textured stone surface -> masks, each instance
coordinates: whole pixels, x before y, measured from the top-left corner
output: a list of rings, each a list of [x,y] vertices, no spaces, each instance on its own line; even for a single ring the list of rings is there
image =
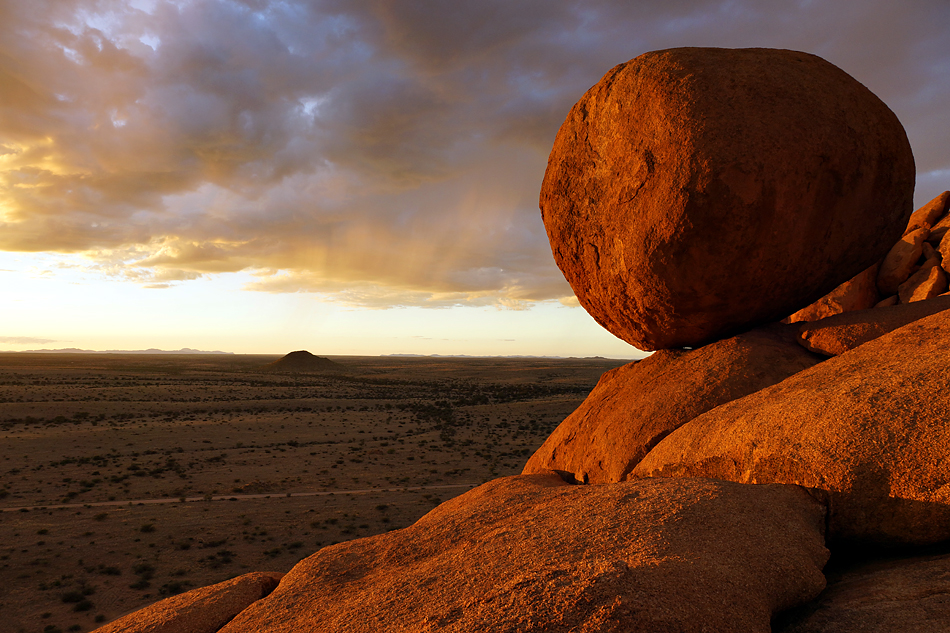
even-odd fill
[[[784,322],[790,323],[814,321],[833,315],[852,311],[868,309],[876,305],[881,299],[876,284],[880,263],[877,263],[840,285],[831,292],[812,304],[788,317]]]
[[[832,576],[826,589],[813,603],[788,617],[774,629],[776,633],[950,633],[950,555],[938,555],[879,561],[863,565]]]
[[[950,215],[944,215],[932,228],[927,241],[933,244],[938,244],[950,229]]]
[[[898,287],[898,296],[902,304],[929,300],[946,292],[948,288],[946,273],[941,268],[939,258],[933,257],[925,262],[918,271],[913,274],[903,283]]]
[[[818,362],[821,358],[805,351],[796,341],[798,326],[775,324],[692,350],[662,350],[642,360],[607,372],[581,406],[563,422],[528,461],[523,474],[554,470],[565,473],[578,482],[603,483],[620,481],[659,440],[689,420],[717,406],[778,382]]]
[[[875,542],[894,545],[934,543],[950,538],[950,373],[947,369],[947,349],[950,344],[950,313],[942,312],[917,321],[799,373],[781,383],[713,409],[679,428],[658,444],[632,472],[637,476],[704,476],[744,482],[792,482],[828,493],[830,538],[843,540]]]
[[[879,290],[883,296],[896,295],[899,287],[911,274],[922,253],[922,244],[929,234],[929,227],[923,227],[915,230],[905,235],[890,249],[881,265],[877,283]]]
[[[555,258],[584,308],[610,332],[644,350],[698,345],[753,325],[777,320],[811,303],[884,256],[903,231],[911,213],[915,174],[912,154],[899,120],[877,97],[844,72],[814,55],[786,50],[683,48],[647,53],[608,72],[572,109],[555,139],[542,186],[539,204]]]
[[[941,240],[938,247],[938,251],[942,259],[941,265],[945,272],[950,273],[950,238],[947,234],[942,240]]]
[[[252,572],[218,584],[199,588],[165,599],[116,620],[95,630],[95,633],[214,633],[245,608],[267,595],[277,586],[283,574],[274,572]]]
[[[927,301],[910,304],[902,304],[838,315],[810,323],[802,324],[799,331],[799,340],[807,350],[830,357],[841,354],[913,322],[950,308],[950,297],[938,297]]]
[[[554,474],[500,478],[441,505],[409,528],[325,548],[294,566],[274,593],[243,611],[221,633],[444,631],[508,633],[662,631],[736,633],[769,632],[773,613],[811,600],[824,587],[823,507],[801,488],[785,486],[749,486],[705,480],[663,480],[628,482],[606,486],[568,486]]]
[[[911,217],[905,230],[905,234],[926,226],[929,228],[936,225],[939,218],[945,214],[950,203],[950,191],[945,191],[914,212]]]

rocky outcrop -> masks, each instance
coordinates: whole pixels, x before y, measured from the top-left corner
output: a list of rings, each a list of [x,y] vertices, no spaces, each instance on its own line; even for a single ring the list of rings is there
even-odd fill
[[[904,131],[894,114],[866,88],[834,66],[810,54],[782,50],[681,48],[648,53],[614,68],[573,107],[556,138],[542,185],[540,205],[554,257],[584,308],[610,332],[644,350],[696,346],[757,324],[777,320],[812,302],[882,258],[901,234],[913,209],[914,162]]]
[[[909,233],[924,227],[930,228],[936,225],[939,219],[947,213],[950,202],[950,191],[944,191],[932,200],[913,213],[905,230],[905,234]]]
[[[803,350],[795,339],[798,327],[776,324],[692,350],[662,350],[642,360],[606,372],[581,406],[564,420],[526,464],[523,474],[556,470],[571,481],[583,483],[607,483],[621,481],[654,445],[675,429],[708,410],[776,383],[818,362],[821,358]]]
[[[881,263],[877,263],[840,285],[831,292],[809,306],[793,314],[783,321],[787,323],[805,322],[814,321],[841,313],[872,308],[882,299],[877,289],[877,277]]]
[[[950,191],[942,193],[913,213],[901,239],[893,245],[884,260],[875,267],[869,268],[814,303],[786,318],[784,322],[814,321],[840,313],[931,299],[948,291],[947,269],[950,265],[950,240],[944,240],[950,226],[950,216],[947,212],[950,201]],[[941,267],[941,271],[934,271],[934,267]]]
[[[828,494],[830,537],[836,541],[873,542],[889,545],[933,543],[950,539],[950,428],[947,412],[950,408],[950,372],[946,372],[950,329],[950,312],[941,312],[913,323],[799,373],[774,386],[726,404],[692,420],[660,442],[633,471],[632,476],[668,476],[711,477],[747,483],[788,483],[809,487]]]
[[[870,563],[836,574],[820,597],[807,607],[784,618],[774,629],[776,633],[950,633],[950,554],[878,561]]]
[[[799,340],[805,348],[813,352],[827,356],[834,356],[850,350],[922,318],[950,309],[950,295],[927,301],[840,314],[813,322],[803,324],[799,326]]]
[[[224,582],[192,590],[163,600],[125,616],[95,630],[95,633],[215,633],[245,608],[271,593],[277,586],[283,574],[274,572],[254,572],[245,574]]]
[[[882,296],[887,296],[897,294],[899,287],[912,273],[916,264],[921,256],[924,242],[929,234],[929,227],[925,226],[905,234],[888,252],[881,265],[877,283]]]
[[[251,606],[222,629],[222,633],[322,631],[372,632],[421,631],[517,633],[587,631],[768,632],[773,614],[814,598],[825,585],[821,570],[827,558],[822,535],[824,508],[803,490],[788,486],[748,486],[705,480],[662,480],[629,482],[607,486],[568,486],[556,475],[536,475],[497,479],[441,505],[407,529],[327,547],[294,566],[273,594]]]

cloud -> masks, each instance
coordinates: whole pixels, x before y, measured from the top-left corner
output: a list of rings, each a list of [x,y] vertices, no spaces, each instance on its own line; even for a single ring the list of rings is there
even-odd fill
[[[11,336],[0,336],[0,343],[4,344],[19,345],[23,345],[46,344],[58,342],[57,340],[31,337]]]
[[[542,299],[577,305],[553,262],[537,209],[537,194],[553,137],[571,105],[612,66],[648,50],[683,45],[787,47],[821,54],[865,83],[896,111],[907,129],[921,174],[918,203],[948,187],[936,176],[950,170],[950,126],[946,125],[950,64],[950,6],[938,1],[899,5],[888,0],[869,0],[859,8],[840,2],[665,1],[461,2],[368,0],[282,1],[190,0],[123,3],[91,0],[38,0],[0,4],[0,94],[0,250],[83,253],[98,274],[155,287],[241,270],[256,275],[247,289],[270,292],[310,292],[365,307],[483,305],[522,308]]]

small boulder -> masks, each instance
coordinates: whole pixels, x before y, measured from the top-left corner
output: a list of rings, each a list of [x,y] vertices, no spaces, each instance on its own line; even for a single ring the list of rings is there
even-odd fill
[[[924,227],[924,226],[931,227],[937,225],[937,220],[943,216],[947,211],[950,200],[950,191],[945,191],[923,206],[912,214],[905,230],[905,234]]]
[[[774,628],[775,633],[950,633],[950,555],[944,554],[875,561],[835,573],[829,577],[829,586],[813,603],[780,617]]]
[[[612,69],[576,103],[557,134],[540,192],[540,208],[555,259],[582,305],[606,330],[644,350],[700,345],[785,316],[808,305],[882,258],[902,233],[913,209],[914,160],[904,131],[896,116],[869,90],[832,64],[807,53],[773,49],[678,48],[647,53]]]
[[[934,245],[939,244],[942,239],[950,229],[950,213],[938,221],[932,228],[927,240],[929,243]]]
[[[902,237],[888,252],[881,265],[877,282],[878,288],[883,296],[897,294],[899,286],[910,276],[922,253],[922,245],[929,234],[929,227],[925,226],[914,230]]]
[[[882,300],[876,304],[875,304],[874,308],[888,307],[896,305],[899,303],[899,298],[896,294]]]
[[[923,301],[939,296],[948,290],[947,276],[940,266],[940,258],[934,257],[925,262],[918,271],[913,274],[903,283],[898,287],[898,295],[902,304]]]
[[[950,238],[946,234],[940,242],[937,250],[941,257],[941,265],[945,272],[950,273]]]
[[[939,297],[923,302],[886,306],[880,306],[873,309],[844,314],[801,325],[799,331],[799,342],[809,351],[827,356],[833,356],[841,354],[913,322],[940,312],[950,309],[950,297]]]
[[[831,292],[809,306],[793,314],[783,321],[787,323],[814,321],[837,314],[871,308],[881,300],[876,283],[880,266],[880,262],[863,271],[851,279],[841,284]]]
[[[274,593],[240,613],[221,633],[337,631],[376,633],[418,631],[514,633],[656,631],[739,633],[769,633],[772,615],[815,598],[825,585],[821,570],[827,559],[823,538],[824,507],[803,490],[793,486],[748,486],[708,480],[663,480],[628,482],[607,486],[569,486],[554,474],[510,477],[494,480],[443,504],[408,528],[326,547],[294,566]]]
[[[133,612],[97,629],[93,633],[214,633],[248,606],[268,595],[278,586],[283,574],[275,572],[251,572],[221,583],[195,589],[163,600]]]
[[[950,421],[950,372],[946,372],[950,330],[950,313],[942,312],[917,321],[799,373],[778,384],[709,411],[679,428],[658,444],[633,471],[632,476],[710,477],[749,483],[795,483],[827,495],[829,507],[829,538],[834,542],[871,542],[892,546],[930,544],[950,539]],[[925,307],[929,301],[908,305]]]
[[[523,475],[556,470],[569,480],[584,483],[607,483],[621,481],[658,441],[689,420],[717,406],[776,383],[819,362],[820,358],[805,351],[796,341],[798,327],[775,324],[692,350],[661,350],[644,359],[606,372],[581,406],[562,422],[526,464]]]

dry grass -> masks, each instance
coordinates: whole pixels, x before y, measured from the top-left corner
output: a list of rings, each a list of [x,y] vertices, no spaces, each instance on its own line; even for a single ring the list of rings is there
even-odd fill
[[[0,614],[3,630],[26,632],[88,630],[165,596],[255,570],[285,571],[321,546],[404,527],[441,502],[493,477],[514,474],[557,424],[580,403],[602,373],[621,361],[379,358],[334,357],[348,369],[340,374],[276,374],[259,371],[276,356],[159,356],[0,354],[0,508],[31,508],[0,513]],[[138,503],[148,498],[167,501],[160,504]]]

